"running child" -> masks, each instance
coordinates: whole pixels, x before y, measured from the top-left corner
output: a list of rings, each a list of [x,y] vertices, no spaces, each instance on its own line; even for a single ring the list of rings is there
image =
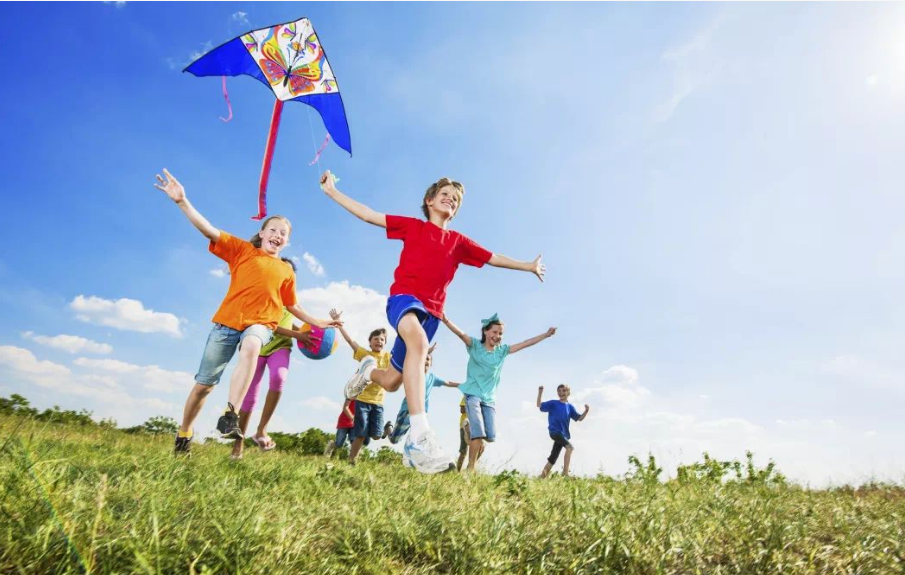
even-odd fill
[[[354,414],[354,423],[349,458],[349,462],[354,464],[360,450],[368,439],[380,440],[382,436],[383,420],[383,406],[385,398],[385,390],[379,385],[372,383],[364,388],[356,399],[357,407]],[[384,328],[375,329],[370,333],[368,341],[370,349],[366,349],[355,342],[342,325],[340,332],[353,351],[353,359],[358,362],[365,358],[373,358],[377,365],[385,368],[390,365],[391,353],[384,350],[386,344],[387,334]],[[341,313],[331,308],[330,317],[335,320],[339,320]]]
[[[470,436],[468,472],[474,470],[478,455],[482,450],[484,442],[494,442],[496,437],[495,422],[495,392],[500,383],[501,372],[504,361],[508,356],[553,336],[556,332],[556,327],[551,327],[545,333],[513,345],[502,344],[504,325],[499,319],[496,313],[489,318],[482,320],[482,334],[480,339],[468,336],[450,320],[444,316],[443,321],[448,328],[463,341],[468,351],[469,357],[466,380],[459,388],[465,397]]]
[[[404,397],[394,424],[390,421],[385,425],[383,437],[389,439],[390,443],[396,444],[409,432],[410,426],[410,415],[407,401]],[[455,388],[460,386],[461,384],[457,382],[450,382],[443,380],[430,372],[433,357],[432,354],[437,344],[435,343],[429,350],[425,366],[425,413],[429,411],[429,399],[434,387],[446,387]]]
[[[185,404],[183,418],[175,440],[175,453],[190,453],[194,422],[210,392],[219,381],[223,371],[238,347],[239,361],[231,376],[227,408],[218,421],[217,428],[222,438],[240,439],[244,438],[234,406],[242,402],[249,386],[262,347],[269,343],[281,317],[283,308],[302,321],[321,327],[338,325],[342,322],[313,318],[297,302],[293,269],[278,258],[281,250],[288,244],[292,225],[283,216],[272,216],[263,221],[260,231],[249,241],[244,241],[212,226],[190,203],[181,184],[164,168],[165,179],[158,174],[156,187],[164,192],[183,212],[192,224],[210,241],[209,250],[229,264],[230,284],[227,294],[213,318],[214,325],[207,342],[193,388]]]
[[[324,455],[330,459],[336,450],[341,449],[345,444],[347,439],[351,442],[351,436],[354,425],[355,400],[344,399],[344,404],[337,421],[337,426],[335,438],[330,440],[326,445]]]
[[[563,476],[568,478],[570,462],[573,448],[570,442],[570,433],[569,428],[570,420],[583,421],[589,412],[589,406],[585,404],[583,413],[579,415],[577,409],[567,401],[570,394],[570,386],[561,383],[557,388],[558,399],[541,402],[544,387],[539,385],[536,405],[541,411],[548,413],[548,429],[550,436],[554,443],[551,453],[541,474],[540,478],[546,478],[555,464],[563,448],[565,448],[563,471]]]
[[[387,239],[403,240],[403,249],[394,276],[387,305],[387,319],[397,333],[390,368],[382,369],[372,358],[365,358],[346,386],[346,397],[355,397],[370,382],[375,382],[388,391],[395,391],[403,384],[410,413],[411,431],[403,448],[404,457],[422,473],[436,473],[454,469],[454,462],[445,455],[427,421],[424,403],[425,389],[423,368],[429,346],[442,318],[447,288],[460,264],[482,267],[486,264],[533,273],[542,281],[546,271],[539,255],[534,261],[518,261],[493,253],[462,234],[448,229],[463,200],[464,186],[445,177],[432,184],[423,196],[422,210],[425,220],[379,213],[345,195],[336,188],[334,176],[327,170],[320,179],[322,190],[341,206],[363,221],[386,229]]]

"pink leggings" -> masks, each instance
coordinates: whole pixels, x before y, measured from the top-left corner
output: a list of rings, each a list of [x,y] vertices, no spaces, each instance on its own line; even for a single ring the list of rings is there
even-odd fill
[[[246,412],[251,413],[254,408],[259,385],[262,380],[265,366],[268,368],[270,379],[270,391],[281,392],[284,384],[288,376],[288,370],[290,358],[290,348],[282,348],[275,351],[269,356],[263,356],[259,357],[256,369],[248,390],[246,394],[240,410]]]

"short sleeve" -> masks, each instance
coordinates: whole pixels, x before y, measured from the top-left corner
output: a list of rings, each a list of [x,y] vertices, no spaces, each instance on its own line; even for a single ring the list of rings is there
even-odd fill
[[[468,351],[469,355],[475,355],[473,354],[480,349],[483,345],[480,340],[480,337],[470,336],[471,341],[471,345],[468,347]]]
[[[220,236],[217,242],[209,242],[209,252],[230,264],[235,262],[247,247],[252,247],[250,243],[240,239],[220,229]]]
[[[508,356],[510,352],[510,345],[508,344],[502,344],[500,345],[501,353],[501,358],[504,358]]]
[[[413,223],[419,222],[419,220],[412,218],[402,216],[386,215],[386,221],[387,225],[386,230],[387,239],[393,239],[404,240],[407,236],[409,230]]]
[[[365,349],[361,347],[357,347],[353,353],[353,357],[354,361],[361,361],[365,357],[370,354]]]
[[[490,261],[494,254],[466,236],[461,235],[456,251],[458,261],[463,264],[480,268]]]
[[[549,401],[542,402],[540,406],[540,411],[543,412],[550,412],[551,405],[554,400],[547,400]]]
[[[297,299],[295,277],[295,273],[290,273],[288,278],[283,283],[280,290],[280,295],[284,306],[288,307],[296,305]]]

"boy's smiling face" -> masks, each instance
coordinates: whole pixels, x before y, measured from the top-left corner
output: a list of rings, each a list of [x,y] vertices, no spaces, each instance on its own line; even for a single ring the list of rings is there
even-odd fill
[[[437,213],[446,219],[450,219],[455,216],[460,203],[459,192],[453,185],[446,185],[439,189],[435,197],[426,202],[429,210]]]
[[[557,389],[557,393],[560,401],[567,401],[569,397],[570,393],[570,388],[565,385],[560,385]]]
[[[264,229],[259,232],[261,240],[261,249],[270,255],[276,256],[288,243],[290,233],[290,229],[286,222],[280,219],[275,218],[268,222]]]
[[[370,338],[369,343],[371,350],[375,352],[381,352],[385,346],[386,342],[386,336],[381,333]]]

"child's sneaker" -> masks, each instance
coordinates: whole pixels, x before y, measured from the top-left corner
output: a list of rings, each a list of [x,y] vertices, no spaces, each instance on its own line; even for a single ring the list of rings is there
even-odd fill
[[[190,434],[186,436],[182,436],[181,431],[176,433],[174,453],[177,456],[191,456],[191,445],[193,434]]]
[[[344,392],[346,399],[355,399],[368,385],[371,372],[376,365],[376,360],[373,356],[368,356],[361,362],[359,367],[355,373],[345,385]]]
[[[410,433],[404,447],[403,452],[417,470],[422,473],[429,474],[441,473],[455,469],[455,465],[443,452],[432,429],[428,431],[417,441],[413,441]]]
[[[324,451],[324,456],[328,458],[332,457],[336,444],[334,439],[330,439],[327,444]]]
[[[383,431],[383,433],[381,439],[385,439],[390,436],[393,432],[394,427],[392,422],[388,421],[385,425]]]
[[[245,438],[239,426],[239,417],[232,404],[228,403],[228,408],[218,420],[217,429],[220,433],[222,439],[236,439],[241,440]]]

